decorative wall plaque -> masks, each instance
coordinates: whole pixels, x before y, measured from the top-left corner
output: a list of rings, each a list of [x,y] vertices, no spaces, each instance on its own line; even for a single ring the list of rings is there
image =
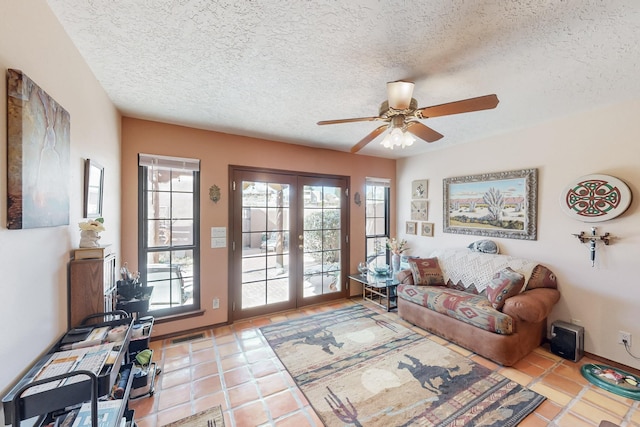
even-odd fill
[[[570,183],[561,193],[560,202],[561,209],[568,215],[575,219],[585,222],[599,222],[612,219],[624,213],[631,203],[632,195],[628,186],[621,180],[612,176],[600,174],[593,174],[581,177]]]
[[[424,221],[428,219],[427,201],[417,200],[411,200],[411,220],[418,221]]]

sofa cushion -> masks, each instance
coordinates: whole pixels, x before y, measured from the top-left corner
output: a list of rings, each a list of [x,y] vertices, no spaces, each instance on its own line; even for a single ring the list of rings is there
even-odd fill
[[[557,282],[555,274],[545,266],[539,264],[535,267],[529,280],[526,285],[526,289],[546,288],[550,288],[557,289]]]
[[[409,261],[410,268],[412,272],[414,285],[443,285],[445,284],[441,270],[437,258],[417,258]]]
[[[511,268],[507,267],[498,272],[489,283],[486,292],[487,298],[493,307],[498,310],[501,310],[507,298],[511,297],[520,293],[523,288],[524,282],[524,276],[521,274],[514,271]]]
[[[493,308],[491,304],[485,296],[473,295],[466,292],[439,286],[417,286],[401,284],[396,288],[398,297],[414,303],[482,329],[499,334],[508,335],[513,334],[513,319],[508,315]]]
[[[412,285],[414,284],[413,279],[413,275],[410,269],[400,270],[396,275],[396,279],[397,279],[399,283]]]

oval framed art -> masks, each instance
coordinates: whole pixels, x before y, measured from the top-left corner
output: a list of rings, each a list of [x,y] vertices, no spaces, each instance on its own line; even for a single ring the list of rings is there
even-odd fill
[[[575,219],[585,222],[599,222],[613,219],[626,211],[631,204],[632,194],[628,186],[621,180],[612,176],[601,174],[592,174],[578,178],[569,184],[561,193],[560,202],[561,209],[568,215]]]

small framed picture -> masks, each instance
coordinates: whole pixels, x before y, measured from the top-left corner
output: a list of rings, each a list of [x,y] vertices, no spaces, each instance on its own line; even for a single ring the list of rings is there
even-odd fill
[[[427,182],[426,178],[421,180],[414,180],[412,183],[412,199],[427,199]]]
[[[421,223],[421,235],[424,236],[433,237],[434,231],[434,224],[432,223],[425,222]]]
[[[426,200],[411,200],[411,220],[418,221],[425,221],[428,219],[427,202]]]
[[[417,222],[411,221],[407,221],[406,224],[406,234],[410,234],[413,235],[417,234]]]

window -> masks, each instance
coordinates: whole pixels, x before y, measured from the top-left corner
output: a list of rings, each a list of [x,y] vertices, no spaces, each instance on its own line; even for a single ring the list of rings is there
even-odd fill
[[[381,265],[388,264],[388,256],[385,245],[389,233],[390,181],[386,179],[372,178],[366,178],[365,194],[366,258],[367,264],[372,265]]]
[[[200,309],[199,278],[199,172],[199,160],[140,154],[139,159],[139,265],[142,282],[154,287],[150,299],[149,312],[158,317]]]

